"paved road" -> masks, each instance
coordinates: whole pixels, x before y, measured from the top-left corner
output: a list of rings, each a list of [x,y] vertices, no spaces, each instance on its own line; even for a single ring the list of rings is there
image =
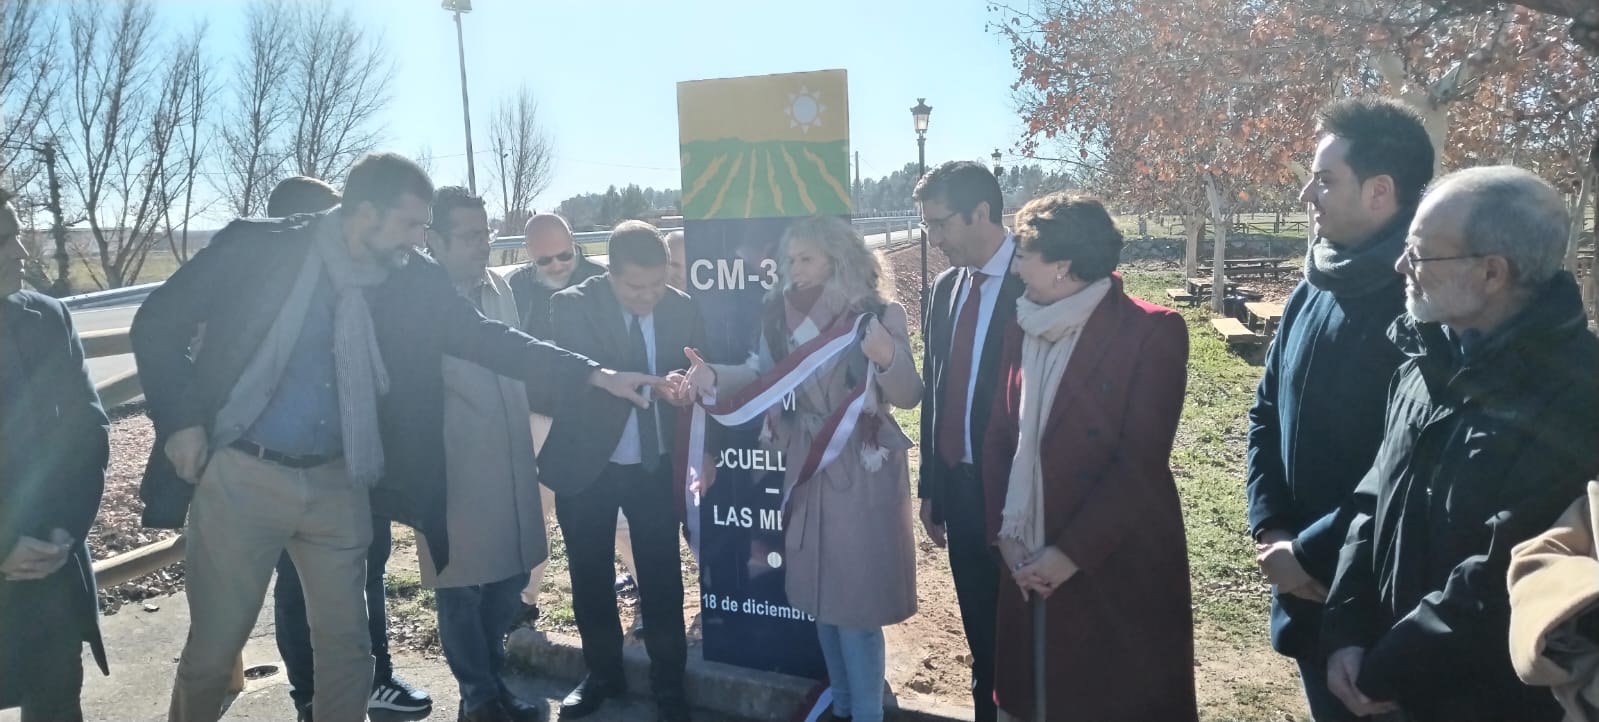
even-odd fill
[[[113,308],[83,310],[72,313],[73,322],[80,333],[103,330],[125,328],[131,325],[132,319],[137,307],[130,306]],[[96,384],[135,367],[133,355],[121,355],[87,360],[91,377]]]
[[[184,594],[149,599],[156,611],[146,612],[141,604],[130,604],[102,619],[102,624],[112,676],[102,676],[86,653],[83,708],[86,721],[164,722],[177,659],[187,632],[188,606]],[[281,722],[294,719],[286,679],[274,642],[273,597],[270,593],[244,651],[246,668],[260,668],[267,675],[250,681],[228,710],[224,719]],[[430,692],[436,704],[428,720],[454,720],[458,710],[458,690],[444,660],[401,651],[392,659],[398,674]],[[507,683],[518,695],[552,712],[552,722],[558,719],[559,701],[572,683],[521,670],[508,676]],[[647,722],[654,718],[653,706],[635,696],[624,701],[608,702],[595,720],[621,722]],[[372,715],[373,722],[398,722],[425,718],[384,713]],[[0,711],[0,722],[16,722],[21,718],[16,709]],[[714,715],[696,714],[696,720],[716,720]]]

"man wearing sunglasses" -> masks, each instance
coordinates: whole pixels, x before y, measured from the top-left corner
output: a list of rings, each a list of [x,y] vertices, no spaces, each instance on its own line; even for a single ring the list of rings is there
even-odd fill
[[[563,217],[552,214],[538,214],[529,219],[524,228],[524,242],[530,262],[507,276],[507,280],[513,290],[520,314],[523,331],[537,338],[547,338],[550,332],[549,299],[555,292],[577,285],[590,278],[605,273],[606,267],[585,258],[575,243],[571,229]]]

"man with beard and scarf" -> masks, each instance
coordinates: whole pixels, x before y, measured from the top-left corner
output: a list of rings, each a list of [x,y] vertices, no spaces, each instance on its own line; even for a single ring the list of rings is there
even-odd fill
[[[1396,268],[1405,275],[1408,313],[1393,324],[1389,336],[1407,358],[1391,381],[1385,432],[1372,467],[1348,502],[1353,511],[1325,612],[1321,646],[1330,651],[1328,687],[1356,715],[1369,716],[1397,708],[1412,722],[1554,722],[1563,712],[1547,689],[1522,685],[1510,659],[1507,573],[1512,547],[1548,529],[1599,468],[1599,340],[1589,333],[1577,281],[1561,267],[1569,233],[1568,213],[1558,191],[1529,172],[1505,165],[1459,171],[1440,180],[1421,203]]]
[[[374,675],[363,586],[373,513],[411,525],[427,536],[438,567],[448,565],[442,414],[426,412],[443,394],[439,368],[445,355],[472,361],[504,375],[558,390],[593,386],[636,403],[645,403],[637,388],[654,380],[641,374],[614,372],[484,317],[456,291],[446,272],[414,249],[422,242],[434,188],[426,173],[408,159],[388,153],[364,156],[350,169],[340,206],[318,214],[234,221],[142,304],[131,329],[132,344],[157,437],[141,488],[147,525],[187,524],[186,591],[190,604],[190,630],[178,666],[169,714],[172,722],[214,722],[221,715],[229,673],[256,620],[275,564],[286,548],[302,578],[315,657],[314,717],[321,722],[354,722],[365,719]],[[203,324],[206,339],[198,351],[191,347]],[[389,378],[416,380],[390,389]]]
[[[1311,713],[1317,722],[1353,719],[1348,710],[1326,690],[1325,656],[1318,651],[1318,633],[1326,589],[1331,582],[1347,521],[1337,511],[1368,469],[1379,445],[1389,380],[1403,357],[1386,336],[1388,326],[1404,311],[1403,277],[1392,268],[1403,247],[1406,229],[1433,170],[1434,152],[1419,116],[1396,101],[1358,97],[1329,105],[1317,117],[1321,138],[1301,200],[1312,205],[1319,237],[1309,250],[1305,278],[1291,293],[1249,416],[1247,471],[1248,519],[1262,571],[1274,587],[1270,637],[1275,650],[1297,660]]]

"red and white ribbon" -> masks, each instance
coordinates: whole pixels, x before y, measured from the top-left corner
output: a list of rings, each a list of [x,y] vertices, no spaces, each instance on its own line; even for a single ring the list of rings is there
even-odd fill
[[[728,426],[741,425],[755,419],[778,404],[804,382],[854,345],[861,331],[875,315],[862,314],[849,323],[839,323],[827,332],[796,348],[769,371],[761,375],[726,403],[718,403],[712,396],[693,406],[688,425],[686,463],[686,481],[690,484],[703,477],[701,466],[704,462],[706,416]],[[793,488],[804,483],[835,460],[845,449],[865,408],[868,390],[875,381],[875,364],[867,363],[866,377],[850,394],[842,405],[828,416],[813,442],[794,484],[784,495],[783,504],[785,511]]]

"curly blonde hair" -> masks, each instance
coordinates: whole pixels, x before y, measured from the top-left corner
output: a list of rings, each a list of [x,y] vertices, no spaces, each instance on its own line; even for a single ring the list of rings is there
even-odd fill
[[[855,309],[880,308],[892,300],[880,257],[867,247],[863,238],[848,221],[832,216],[814,216],[795,221],[789,226],[782,237],[778,252],[779,284],[769,292],[768,299],[780,298],[792,285],[788,250],[797,242],[808,244],[828,257],[832,265],[832,276],[826,283],[842,292]]]

